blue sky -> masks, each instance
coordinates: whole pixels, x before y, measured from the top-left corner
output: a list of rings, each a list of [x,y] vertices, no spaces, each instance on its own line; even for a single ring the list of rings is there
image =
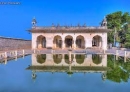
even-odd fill
[[[8,4],[4,5],[0,4],[0,32],[0,36],[11,37],[29,39],[31,39],[31,34],[29,34],[26,30],[30,29],[32,25],[31,22],[33,17],[35,16],[37,20],[38,23],[36,24],[39,26],[51,26],[53,22],[56,26],[59,22],[60,25],[77,25],[79,22],[82,26],[85,22],[87,26],[99,26],[99,24],[102,20],[104,16],[110,13],[112,13],[116,11],[130,12],[130,0],[38,0],[0,0],[0,3],[3,2],[20,2],[20,4],[18,5],[10,5]]]

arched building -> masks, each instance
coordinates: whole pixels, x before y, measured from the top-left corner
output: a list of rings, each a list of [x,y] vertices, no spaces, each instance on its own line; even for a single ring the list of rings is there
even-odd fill
[[[34,24],[36,24],[36,20],[34,18],[32,22],[33,24],[33,26],[31,30],[29,30],[32,34],[32,49],[39,49],[46,48],[61,49],[70,48],[70,47],[74,49],[79,48],[84,48],[82,49],[89,48],[99,48],[105,50],[107,49],[107,32],[111,30],[107,29],[107,22],[105,18],[104,19],[101,24],[101,26],[97,27],[78,26],[74,27],[70,26],[71,27],[65,26],[54,26],[54,25],[50,27],[39,27]]]

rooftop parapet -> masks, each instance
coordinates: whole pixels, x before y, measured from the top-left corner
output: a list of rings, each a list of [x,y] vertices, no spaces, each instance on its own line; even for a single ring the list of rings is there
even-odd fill
[[[32,29],[72,29],[70,30],[75,29],[106,29],[106,27],[100,27],[102,26],[96,27],[77,27],[79,26],[72,27],[64,26],[56,27],[52,26],[54,27],[32,27]]]

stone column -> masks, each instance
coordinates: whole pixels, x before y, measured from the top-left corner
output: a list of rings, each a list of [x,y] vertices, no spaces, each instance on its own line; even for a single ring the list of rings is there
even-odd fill
[[[73,49],[77,48],[76,47],[76,40],[74,39],[73,45]]]
[[[65,47],[65,39],[62,39],[62,49],[66,48]]]
[[[37,42],[37,37],[32,33],[32,49],[36,49],[37,47],[37,43],[36,40]]]
[[[102,43],[102,48],[103,50],[107,50],[107,41],[103,40]]]

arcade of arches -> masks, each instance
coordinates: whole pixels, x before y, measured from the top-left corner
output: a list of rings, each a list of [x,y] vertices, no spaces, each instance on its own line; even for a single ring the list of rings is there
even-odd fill
[[[53,49],[60,49],[71,48],[76,49],[80,48],[78,49],[83,49],[87,48],[86,44],[87,46],[89,43],[89,47],[96,48],[101,48],[99,49],[103,48],[103,43],[104,45],[103,40],[104,38],[99,35],[95,35],[90,38],[88,43],[88,39],[81,35],[77,35],[76,37],[69,35],[67,35],[63,37],[59,35],[55,35],[57,36],[52,37],[52,44],[49,46],[52,46]],[[40,35],[36,37],[36,48],[39,49],[46,48],[47,46],[48,40],[46,36]]]

